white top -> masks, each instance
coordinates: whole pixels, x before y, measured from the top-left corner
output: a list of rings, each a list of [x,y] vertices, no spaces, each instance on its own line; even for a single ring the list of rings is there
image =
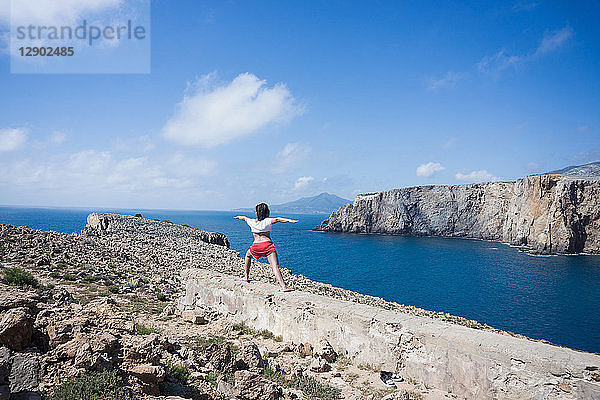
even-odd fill
[[[252,232],[254,233],[258,233],[271,232],[272,228],[272,222],[275,218],[266,218],[260,221],[256,219],[247,218],[246,221],[247,223],[250,227]]]

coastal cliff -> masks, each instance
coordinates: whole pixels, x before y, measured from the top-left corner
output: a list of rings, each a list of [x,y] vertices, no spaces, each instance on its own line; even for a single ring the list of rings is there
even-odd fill
[[[543,254],[584,253],[600,254],[600,179],[594,177],[578,178],[552,174],[525,177],[514,182],[496,182],[448,186],[427,186],[411,187],[357,196],[352,204],[347,204],[336,211],[314,230],[359,233],[379,233],[426,236],[464,237],[501,241],[514,245],[527,247],[532,252]]]

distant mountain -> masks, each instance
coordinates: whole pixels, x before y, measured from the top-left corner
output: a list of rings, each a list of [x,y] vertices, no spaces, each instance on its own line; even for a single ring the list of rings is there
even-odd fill
[[[293,201],[281,204],[273,205],[269,205],[272,216],[276,213],[291,213],[314,214],[329,214],[343,205],[352,202],[335,195],[324,192],[316,196],[310,197],[306,197]],[[254,208],[240,208],[236,211],[255,212]]]
[[[594,162],[578,166],[569,166],[562,169],[549,172],[548,174],[558,174],[570,176],[593,176],[595,177],[600,176],[600,162]]]

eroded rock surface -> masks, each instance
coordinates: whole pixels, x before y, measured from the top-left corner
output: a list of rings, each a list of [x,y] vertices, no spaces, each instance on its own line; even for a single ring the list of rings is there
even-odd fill
[[[464,185],[411,187],[357,196],[352,204],[345,205],[333,213],[315,230],[361,233],[378,233],[476,238],[500,241],[514,245],[527,247],[530,251],[538,253],[600,253],[600,178],[577,178],[558,175],[538,175],[525,177],[514,182],[496,182]]]

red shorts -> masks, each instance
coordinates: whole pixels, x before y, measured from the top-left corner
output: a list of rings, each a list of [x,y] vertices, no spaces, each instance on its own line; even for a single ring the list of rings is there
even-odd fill
[[[252,244],[249,250],[252,256],[257,260],[262,257],[266,257],[271,254],[277,251],[276,250],[272,242],[268,241],[260,242]]]

